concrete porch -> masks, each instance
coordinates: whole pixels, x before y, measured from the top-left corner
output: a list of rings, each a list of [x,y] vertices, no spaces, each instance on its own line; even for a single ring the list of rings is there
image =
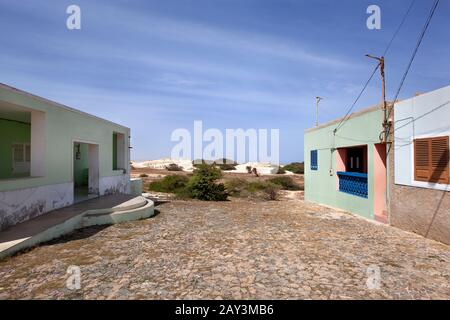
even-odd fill
[[[13,254],[19,251],[64,235],[78,229],[94,225],[100,225],[111,224],[146,218],[154,215],[154,205],[152,201],[140,196],[120,194],[100,197],[82,202],[50,212],[11,227],[1,232],[0,233],[0,259]]]

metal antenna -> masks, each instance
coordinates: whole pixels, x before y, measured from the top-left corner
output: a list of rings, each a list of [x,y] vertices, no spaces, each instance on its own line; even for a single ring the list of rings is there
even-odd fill
[[[324,98],[322,98],[318,96],[316,96],[316,127],[318,127],[319,123],[319,107],[318,109],[319,102]]]

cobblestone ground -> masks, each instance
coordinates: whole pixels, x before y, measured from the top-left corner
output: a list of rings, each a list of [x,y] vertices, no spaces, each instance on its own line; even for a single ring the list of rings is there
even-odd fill
[[[338,211],[296,200],[289,201],[259,202],[234,201],[218,203],[172,201],[157,207],[159,214],[153,218],[101,228],[89,228],[0,262],[0,299],[34,298],[45,299],[280,299],[450,299],[450,247],[394,228],[374,224]],[[67,269],[71,264],[81,267],[81,290],[66,289]],[[379,289],[368,289],[367,283],[369,266],[379,268],[381,280]]]

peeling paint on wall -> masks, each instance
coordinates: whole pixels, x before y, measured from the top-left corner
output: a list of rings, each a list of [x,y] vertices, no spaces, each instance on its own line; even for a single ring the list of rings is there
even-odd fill
[[[129,175],[125,174],[125,175],[112,176],[108,177],[104,177],[100,178],[100,195],[124,194],[130,194],[130,179]]]
[[[59,184],[8,191],[0,192],[0,230],[3,230],[8,227],[41,215],[44,213],[70,205],[73,203],[73,183],[65,183],[63,184]]]

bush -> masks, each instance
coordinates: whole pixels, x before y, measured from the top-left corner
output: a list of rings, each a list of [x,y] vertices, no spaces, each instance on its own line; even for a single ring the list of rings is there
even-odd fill
[[[267,183],[263,181],[256,181],[252,182],[249,182],[246,187],[246,190],[250,192],[253,192],[262,191],[267,187]]]
[[[283,167],[279,166],[278,169],[277,174],[285,174],[286,172],[286,171]]]
[[[232,165],[235,166],[239,164],[233,160],[228,159],[224,158],[221,159],[218,159],[213,162],[217,165],[224,164]]]
[[[277,200],[279,195],[279,191],[282,187],[279,185],[266,181],[257,181],[249,182],[243,179],[235,178],[236,179],[231,179],[225,182],[226,189],[229,195],[233,196],[247,198],[245,197],[258,198],[262,198],[266,200]]]
[[[292,172],[296,174],[304,174],[304,165],[303,161],[302,163],[297,162],[293,162],[283,167],[284,170]]]
[[[143,173],[139,175],[140,178],[144,178],[149,176],[148,175],[144,173]]]
[[[247,189],[248,183],[245,179],[235,178],[233,179],[228,180],[225,182],[225,186],[226,190],[230,196],[240,196],[243,191]]]
[[[181,167],[178,165],[174,163],[172,163],[170,164],[166,166],[165,165],[166,170],[171,171],[183,171],[182,167]]]
[[[270,201],[278,200],[279,192],[279,191],[281,187],[277,185],[270,183],[268,183],[265,188],[264,190],[265,198]]]
[[[186,176],[178,175],[167,175],[163,179],[151,182],[148,186],[149,191],[161,192],[172,193],[178,193],[182,192],[184,188],[186,188],[187,184],[189,180]]]
[[[225,188],[224,184],[220,183],[216,183],[216,180],[220,179],[222,176],[221,170],[217,168],[213,165],[204,164],[200,164],[194,171],[192,177],[191,177],[187,186],[188,191],[191,197],[196,199],[208,201],[223,201],[227,199],[228,195]]]
[[[285,176],[279,176],[281,177],[277,177],[269,179],[268,181],[273,184],[280,186],[283,190],[287,190],[296,191],[301,189],[299,185],[295,183],[295,182],[291,177]]]
[[[224,159],[210,160],[203,160],[205,159],[200,160],[198,159],[193,161],[193,165],[195,168],[199,168],[202,164],[213,165],[217,166],[219,168],[224,171],[227,171],[236,170],[235,166],[238,164],[234,161],[228,159],[222,158]]]
[[[235,165],[231,164],[216,164],[217,167],[224,171],[227,171],[236,170]]]

